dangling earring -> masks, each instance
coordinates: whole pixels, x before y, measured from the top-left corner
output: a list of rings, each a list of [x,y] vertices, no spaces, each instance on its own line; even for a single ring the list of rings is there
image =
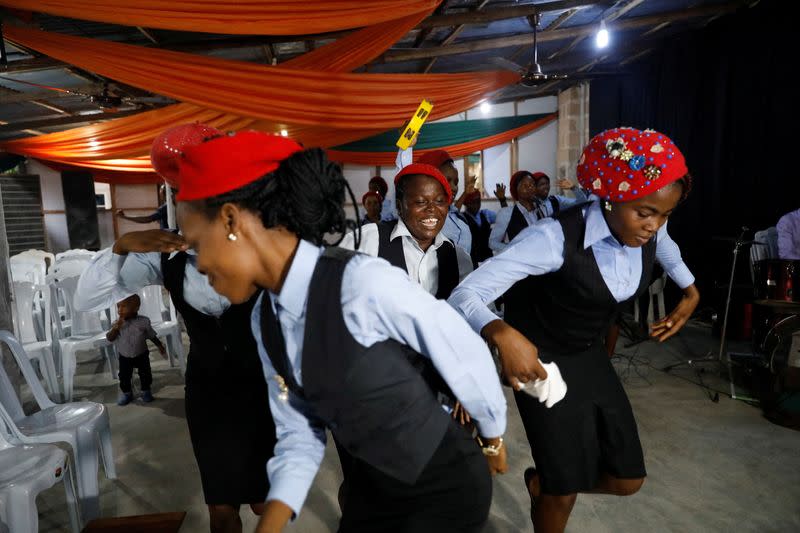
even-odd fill
[[[613,211],[612,210],[612,205],[610,202],[606,201],[604,204],[604,209],[609,212]]]
[[[231,241],[237,241],[238,238],[236,234],[232,233],[229,233],[227,237],[228,240]]]

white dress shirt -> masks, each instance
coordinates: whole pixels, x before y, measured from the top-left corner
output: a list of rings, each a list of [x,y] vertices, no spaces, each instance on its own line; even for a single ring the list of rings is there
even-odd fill
[[[402,220],[399,219],[390,236],[390,240],[402,239],[403,250],[408,273],[411,280],[417,282],[430,294],[435,295],[438,290],[439,269],[437,251],[445,241],[450,242],[441,231],[436,237],[433,243],[427,250],[423,251]],[[379,247],[379,233],[377,224],[367,224],[361,228],[361,241],[358,251],[374,257],[378,257]],[[473,269],[471,258],[467,252],[459,246],[455,246],[457,260],[459,271],[459,282],[463,280]],[[354,237],[352,233],[348,233],[339,246],[354,251]]]

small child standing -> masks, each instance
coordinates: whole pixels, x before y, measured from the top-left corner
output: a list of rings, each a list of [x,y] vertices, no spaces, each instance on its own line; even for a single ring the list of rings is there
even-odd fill
[[[142,393],[141,398],[145,403],[153,402],[153,397],[150,389],[152,382],[152,376],[149,358],[149,352],[146,341],[150,339],[158,348],[162,355],[166,354],[165,347],[157,337],[156,333],[151,326],[149,318],[137,315],[141,304],[139,295],[134,294],[117,303],[118,319],[106,335],[107,340],[113,342],[119,356],[119,377],[121,393],[117,403],[120,407],[126,405],[132,401],[132,394],[131,383],[134,367],[138,370]]]

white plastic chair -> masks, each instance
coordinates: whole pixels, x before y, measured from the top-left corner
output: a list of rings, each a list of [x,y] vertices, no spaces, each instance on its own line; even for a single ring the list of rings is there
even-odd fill
[[[159,337],[166,337],[166,343],[170,366],[175,367],[174,361],[176,357],[182,373],[185,372],[184,352],[180,326],[177,319],[177,314],[170,298],[170,313],[168,321],[163,319],[162,310],[164,306],[162,288],[156,285],[151,285],[139,291],[141,302],[139,314],[150,319],[151,325]]]
[[[40,492],[63,482],[65,491],[71,531],[75,533],[79,533],[81,528],[80,517],[76,497],[75,480],[70,466],[68,453],[54,445],[11,445],[2,422],[0,422],[0,525],[5,525],[12,533],[35,533],[39,531],[36,498]]]
[[[77,288],[79,277],[72,277],[52,282],[53,288],[63,292],[66,307],[72,317],[70,334],[65,336],[60,322],[57,323],[59,349],[61,358],[61,368],[65,401],[72,401],[73,395],[74,377],[77,365],[76,355],[77,351],[101,349],[106,357],[112,377],[116,378],[117,374],[116,356],[112,345],[106,338],[106,331],[101,320],[101,312],[84,312],[76,311],[73,306],[74,295]]]
[[[9,258],[12,281],[27,281],[36,284],[45,284],[46,264],[43,259],[23,254],[19,254]]]
[[[32,367],[21,345],[8,331],[0,330],[0,344],[7,344],[17,363],[40,409],[34,414],[26,415],[6,373],[0,364],[0,413],[8,428],[14,443],[27,444],[45,444],[64,443],[70,446],[76,467],[78,492],[82,517],[88,521],[99,516],[98,449],[102,458],[106,477],[110,479],[116,479],[108,412],[104,404],[93,402],[78,402],[55,405],[48,397],[35,375]]]
[[[19,253],[18,255],[24,255],[33,257],[41,259],[45,262],[47,271],[55,264],[55,255],[49,252],[44,251],[42,250],[30,249]]]
[[[667,277],[666,273],[659,278],[652,282],[648,289],[648,300],[647,321],[649,325],[657,320],[666,317],[664,297],[664,290],[666,285]],[[634,302],[634,321],[639,322],[640,309],[638,299]],[[659,314],[657,319],[654,315],[654,300],[656,300]]]
[[[68,259],[80,258],[88,261],[92,259],[97,253],[84,249],[73,249],[71,250],[67,250],[63,252],[57,253],[55,256],[55,261],[58,262],[63,259],[70,258]]]
[[[20,341],[29,359],[36,361],[51,394],[58,396],[59,392],[54,360],[50,309],[50,291],[48,287],[34,285],[30,283],[14,281],[13,286],[16,312],[14,317]],[[41,293],[43,301],[42,306],[44,321],[43,334],[44,338],[40,340],[34,326],[34,313],[33,304]]]

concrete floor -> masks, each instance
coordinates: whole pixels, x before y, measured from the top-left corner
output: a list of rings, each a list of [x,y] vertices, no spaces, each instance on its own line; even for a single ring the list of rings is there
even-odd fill
[[[619,350],[633,359],[618,358],[615,362],[633,404],[645,452],[649,476],[642,490],[632,497],[580,496],[567,529],[571,532],[800,532],[800,433],[765,421],[759,409],[722,395],[718,403],[713,403],[692,369],[682,368],[667,374],[657,370],[674,361],[703,355],[717,343],[703,325],[694,325],[664,346],[648,342],[633,349]],[[153,356],[155,402],[148,405],[138,403],[123,407],[116,406],[117,386],[93,354],[85,354],[78,367],[76,397],[105,402],[109,406],[119,480],[101,479],[101,503],[104,517],[184,510],[189,512],[181,532],[191,533],[208,531],[208,520],[184,416],[181,374],[167,365],[156,352]],[[532,532],[528,514],[529,500],[522,481],[522,471],[531,464],[528,447],[514,403],[509,394],[510,417],[506,441],[509,451],[509,474],[495,478],[493,503],[487,533]],[[339,515],[336,494],[341,474],[335,451],[331,446],[299,519],[285,531],[311,533],[335,531]],[[42,494],[38,501],[42,532],[68,531],[63,491],[56,487]],[[707,371],[702,378],[712,388],[728,393],[728,382]],[[252,531],[257,519],[248,509],[242,512],[246,531]]]

